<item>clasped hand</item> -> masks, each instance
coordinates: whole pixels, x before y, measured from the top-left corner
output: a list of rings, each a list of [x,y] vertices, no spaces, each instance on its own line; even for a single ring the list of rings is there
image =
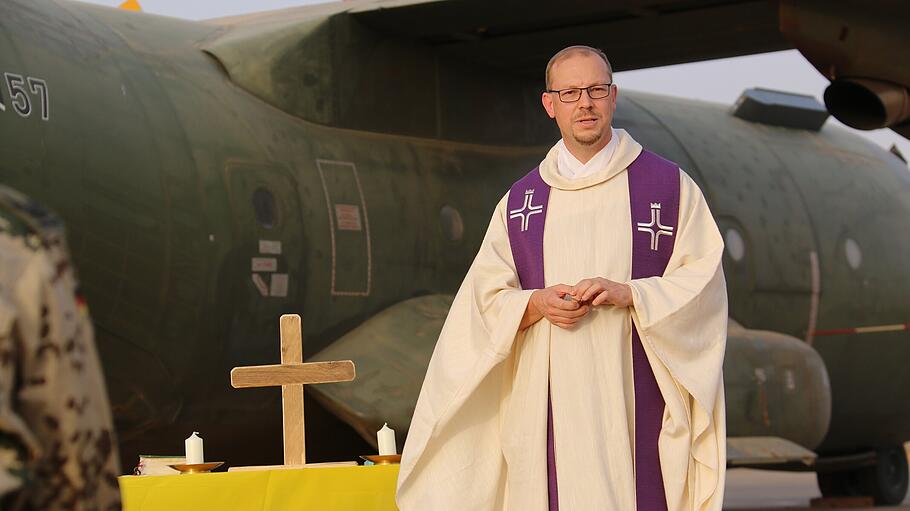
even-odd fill
[[[519,329],[526,329],[544,317],[554,325],[563,328],[570,328],[595,307],[603,305],[626,307],[632,305],[632,296],[630,286],[599,277],[579,281],[575,286],[570,286],[561,284],[534,291],[531,296]]]

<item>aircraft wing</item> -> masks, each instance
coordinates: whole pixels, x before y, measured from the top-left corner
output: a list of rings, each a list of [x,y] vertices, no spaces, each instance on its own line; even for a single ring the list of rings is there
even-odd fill
[[[778,31],[778,2],[761,0],[622,0],[599,1],[501,0],[486,3],[479,0],[353,0],[307,6],[207,21],[217,27],[199,46],[217,60],[235,84],[287,113],[320,124],[346,128],[486,144],[533,145],[552,139],[552,123],[515,115],[526,110],[526,100],[539,96],[546,64],[553,53],[571,44],[587,44],[605,49],[616,71],[776,50],[789,47]],[[423,106],[401,116],[398,100]],[[498,107],[479,110],[468,106],[482,100]],[[472,126],[496,126],[481,136]]]
[[[361,22],[379,32],[418,41],[467,60],[524,75],[537,75],[553,53],[573,42],[603,48],[617,71],[675,64],[796,48],[833,84],[824,94],[828,110],[843,123],[862,130],[890,127],[907,138],[910,134],[910,73],[900,57],[910,43],[905,21],[910,13],[910,4],[902,0],[847,0],[839,2],[824,0],[621,0],[601,1],[579,0],[502,0],[495,2],[477,0],[421,1],[410,0],[375,0],[348,11]]]
[[[367,2],[347,11],[359,21],[376,31],[434,46],[450,54],[476,62],[526,75],[538,75],[552,54],[572,42],[602,48],[610,58],[615,71],[659,66],[787,49],[793,47],[779,34],[779,2],[764,0],[612,0],[608,2],[584,0],[501,0],[494,2],[483,0],[462,0],[434,1],[395,0]]]
[[[328,45],[347,62],[363,58],[377,63],[376,45],[409,45],[432,49],[430,53],[500,72],[500,76],[540,78],[550,55],[570,44],[585,44],[604,49],[617,71],[668,65],[796,48],[833,84],[825,93],[826,106],[833,115],[846,124],[859,129],[891,128],[907,137],[910,133],[910,74],[900,57],[910,43],[903,21],[910,15],[910,4],[902,0],[852,0],[834,3],[823,0],[559,0],[362,0],[354,0],[218,20],[225,35],[202,46],[222,63],[233,79],[243,87],[291,113],[330,124],[328,120],[285,104],[288,91],[263,90],[262,76],[301,75],[304,69],[289,69],[300,61],[294,55],[297,48]],[[353,24],[318,42],[319,22],[344,17]],[[371,32],[374,41],[357,46],[353,34]],[[387,66],[400,66],[400,54],[391,56]],[[312,77],[326,75],[324,68],[312,73]],[[263,48],[270,48],[271,55],[262,55]]]

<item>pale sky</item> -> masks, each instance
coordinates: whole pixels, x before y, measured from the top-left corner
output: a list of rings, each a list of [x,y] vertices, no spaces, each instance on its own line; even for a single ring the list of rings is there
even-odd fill
[[[749,56],[615,73],[614,80],[620,88],[732,104],[746,88],[760,87],[811,95],[823,103],[822,95],[829,82],[820,74],[795,49]],[[310,0],[223,0],[197,1],[175,0],[138,0],[145,12],[193,20],[216,18],[318,3]],[[895,143],[905,156],[910,157],[910,141],[889,130],[879,130],[868,132],[852,130],[888,150]],[[82,0],[101,5],[116,6],[123,0]],[[841,124],[832,116],[827,122]]]

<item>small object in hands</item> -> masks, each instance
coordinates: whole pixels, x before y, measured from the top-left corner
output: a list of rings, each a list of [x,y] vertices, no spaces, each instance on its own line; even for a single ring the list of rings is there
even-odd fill
[[[198,432],[194,431],[191,436],[185,440],[186,457],[186,465],[196,465],[204,463],[203,448],[203,440],[198,436]]]
[[[383,427],[377,433],[379,455],[384,456],[397,454],[397,449],[396,445],[395,432],[385,423]]]
[[[399,464],[401,460],[401,454],[395,454],[393,455],[363,455],[359,457],[363,459],[373,463],[375,465],[382,465]]]
[[[563,300],[566,301],[577,301],[574,296],[573,296],[569,294],[565,294],[563,297]]]
[[[221,466],[224,462],[207,462],[209,463],[187,464],[173,464],[168,466],[178,471],[182,474],[205,473],[209,472]]]

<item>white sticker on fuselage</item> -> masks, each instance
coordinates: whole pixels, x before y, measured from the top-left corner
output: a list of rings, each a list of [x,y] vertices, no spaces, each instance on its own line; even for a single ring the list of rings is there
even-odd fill
[[[275,297],[286,297],[288,292],[288,274],[272,274],[271,277],[270,296]]]
[[[251,260],[251,267],[253,272],[273,272],[277,271],[277,258],[267,258],[253,257]]]
[[[336,224],[338,229],[344,231],[362,231],[362,226],[360,212],[358,205],[344,204],[335,204]]]
[[[253,273],[252,276],[252,280],[254,284],[257,288],[262,296],[268,296],[269,290],[267,285],[262,277],[258,274]]]
[[[280,255],[282,252],[282,246],[281,241],[265,240],[259,240],[259,252],[262,254],[267,254]]]

